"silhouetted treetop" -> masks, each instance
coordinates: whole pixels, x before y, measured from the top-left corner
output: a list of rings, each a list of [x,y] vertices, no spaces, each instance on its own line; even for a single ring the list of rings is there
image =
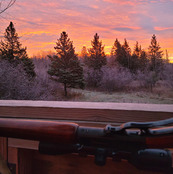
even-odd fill
[[[24,69],[29,76],[33,77],[36,75],[34,69],[34,65],[31,59],[29,59],[26,50],[27,49],[26,47],[22,47],[22,45],[19,41],[19,38],[15,28],[12,22],[11,21],[9,25],[6,29],[4,35],[4,40],[0,42],[0,59],[4,59],[9,61],[11,63],[16,66],[17,65],[21,63],[23,64]]]
[[[160,46],[158,42],[157,41],[156,36],[154,33],[151,40],[151,43],[148,49],[149,57],[151,65],[151,70],[154,71],[160,71],[161,67],[162,69],[163,63],[163,51],[162,51]]]
[[[118,39],[116,39],[112,48],[111,53],[113,57],[114,55],[115,61],[116,62],[120,65],[127,68],[129,67],[130,51],[131,51],[126,40],[125,41],[124,45],[121,45],[121,44]]]
[[[94,36],[94,38],[91,42],[92,48],[91,48],[88,50],[89,54],[90,55],[86,58],[85,63],[88,67],[95,69],[100,70],[103,65],[106,65],[107,62],[106,57],[104,50],[104,46],[102,45],[102,41],[99,40],[99,35],[97,33]]]

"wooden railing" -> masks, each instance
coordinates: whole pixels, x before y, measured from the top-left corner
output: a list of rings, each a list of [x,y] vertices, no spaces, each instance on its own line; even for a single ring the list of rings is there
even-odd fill
[[[41,119],[75,122],[81,125],[86,125],[103,127],[107,124],[110,123],[114,125],[118,125],[124,122],[133,121],[153,121],[165,119],[173,117],[173,105],[140,104],[120,103],[102,103],[80,102],[65,102],[43,101],[22,101],[0,100],[0,117],[34,118]],[[119,163],[108,160],[106,166],[102,167],[95,166],[94,161],[92,157],[83,158],[73,154],[72,155],[54,156],[42,155],[38,153],[38,141],[33,141],[23,140],[11,138],[0,138],[0,151],[3,158],[13,165],[11,165],[16,174],[50,174],[54,173],[63,174],[70,174],[68,173],[80,174],[91,173],[89,174],[116,173],[123,173],[127,174],[134,173],[132,174],[142,173],[140,174],[149,173],[154,173],[152,172],[146,172],[140,171],[126,162]]]

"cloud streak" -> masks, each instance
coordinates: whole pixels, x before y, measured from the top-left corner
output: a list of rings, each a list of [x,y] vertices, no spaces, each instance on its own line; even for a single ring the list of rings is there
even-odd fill
[[[143,48],[148,48],[152,34],[156,34],[158,37],[160,45],[164,49],[168,48],[169,53],[173,56],[173,34],[171,33],[173,28],[173,14],[172,12],[173,0],[99,0],[87,0],[83,1],[79,0],[36,0],[38,1],[30,0],[31,1],[23,0],[18,0],[16,4],[12,8],[8,10],[8,13],[4,13],[2,17],[4,17],[1,28],[1,35],[12,20],[21,39],[22,44],[28,48],[28,53],[31,55],[43,49],[46,50],[53,49],[56,41],[62,31],[66,31],[73,42],[77,52],[81,51],[82,45],[90,46],[94,35],[97,32],[104,44],[106,52],[109,52],[116,38],[123,42],[124,38],[128,39],[130,45],[133,47],[137,39],[141,43]]]

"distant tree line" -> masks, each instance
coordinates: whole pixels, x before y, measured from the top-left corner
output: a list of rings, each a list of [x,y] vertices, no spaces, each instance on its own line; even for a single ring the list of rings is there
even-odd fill
[[[159,72],[158,71],[162,68],[164,63],[168,62],[168,60],[163,59],[163,52],[160,47],[155,35],[153,35],[151,41],[151,43],[148,49],[148,52],[142,49],[138,42],[137,41],[134,47],[134,50],[132,51],[126,39],[124,39],[124,43],[122,44],[120,43],[118,39],[116,39],[113,46],[111,50],[111,53],[112,65],[123,66],[121,67],[127,68],[133,73],[137,72],[137,70],[142,70],[142,71],[149,67],[151,71]],[[92,43],[92,48],[88,49],[85,46],[82,48],[81,55],[84,59],[84,63],[89,67],[93,68],[94,69],[99,69],[103,66],[107,64],[106,58],[104,51],[104,46],[102,46],[102,42],[100,40],[99,42],[99,37],[97,33],[96,34]]]
[[[148,51],[142,49],[141,45],[137,42],[136,43],[133,50],[132,51],[126,39],[124,39],[124,43],[122,44],[120,43],[118,39],[116,39],[113,46],[112,45],[111,53],[111,57],[108,59],[106,59],[104,48],[101,41],[99,41],[99,37],[97,33],[96,33],[93,40],[91,42],[92,48],[88,49],[84,46],[82,49],[81,54],[82,58],[83,56],[84,64],[89,68],[88,73],[88,77],[89,79],[93,79],[92,86],[94,87],[98,87],[103,76],[104,76],[105,70],[103,71],[102,67],[106,66],[109,67],[115,68],[116,67],[123,68],[129,70],[132,75],[134,76],[140,73],[151,74],[149,82],[151,90],[155,84],[161,77],[161,75],[164,69],[164,65],[169,63],[168,57],[167,55],[167,59],[163,59],[163,52],[158,42],[157,41],[156,35],[152,35],[151,42],[148,48]]]
[[[91,40],[91,48],[83,47],[81,53],[81,60],[75,52],[75,49],[72,42],[65,31],[63,31],[58,39],[54,48],[57,54],[48,55],[49,62],[48,67],[43,70],[49,75],[50,80],[63,84],[64,91],[64,95],[68,97],[68,88],[79,88],[84,89],[85,87],[105,90],[110,91],[123,90],[131,81],[138,80],[142,84],[152,90],[158,80],[167,79],[171,81],[172,77],[168,76],[165,72],[165,65],[169,64],[168,59],[163,59],[163,53],[155,35],[152,36],[148,51],[144,50],[137,41],[133,50],[131,49],[126,39],[122,45],[117,38],[112,46],[110,58],[107,58],[104,50],[104,46],[97,33],[94,36],[93,40]],[[19,37],[12,22],[10,24],[5,31],[4,38],[0,43],[0,66],[8,68],[13,73],[9,73],[11,78],[5,78],[4,74],[8,75],[3,67],[0,71],[0,98],[9,96],[13,94],[13,99],[22,99],[18,96],[26,95],[25,100],[32,94],[26,96],[27,90],[23,90],[28,86],[29,92],[34,93],[34,89],[30,86],[37,86],[39,95],[42,95],[43,91],[53,89],[50,84],[44,84],[51,82],[48,80],[42,80],[43,77],[39,76],[35,71],[35,67],[32,59],[29,58],[27,54],[27,48],[22,46],[22,45],[19,41]],[[14,78],[22,80],[25,84],[15,83],[14,86],[20,84],[21,88],[13,87],[13,85]],[[7,90],[6,86],[9,82],[12,86]],[[171,73],[171,68],[167,66],[167,68]],[[8,83],[4,80],[8,79]],[[18,91],[24,91],[21,93]],[[7,92],[10,91],[10,94]]]

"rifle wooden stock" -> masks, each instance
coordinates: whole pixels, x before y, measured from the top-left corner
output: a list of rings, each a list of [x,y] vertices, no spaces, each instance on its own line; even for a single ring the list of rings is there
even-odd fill
[[[58,143],[75,143],[76,139],[76,133],[78,126],[77,124],[73,123],[67,123],[54,121],[32,120],[28,119],[0,118],[0,136],[7,137],[17,138],[40,141]]]

